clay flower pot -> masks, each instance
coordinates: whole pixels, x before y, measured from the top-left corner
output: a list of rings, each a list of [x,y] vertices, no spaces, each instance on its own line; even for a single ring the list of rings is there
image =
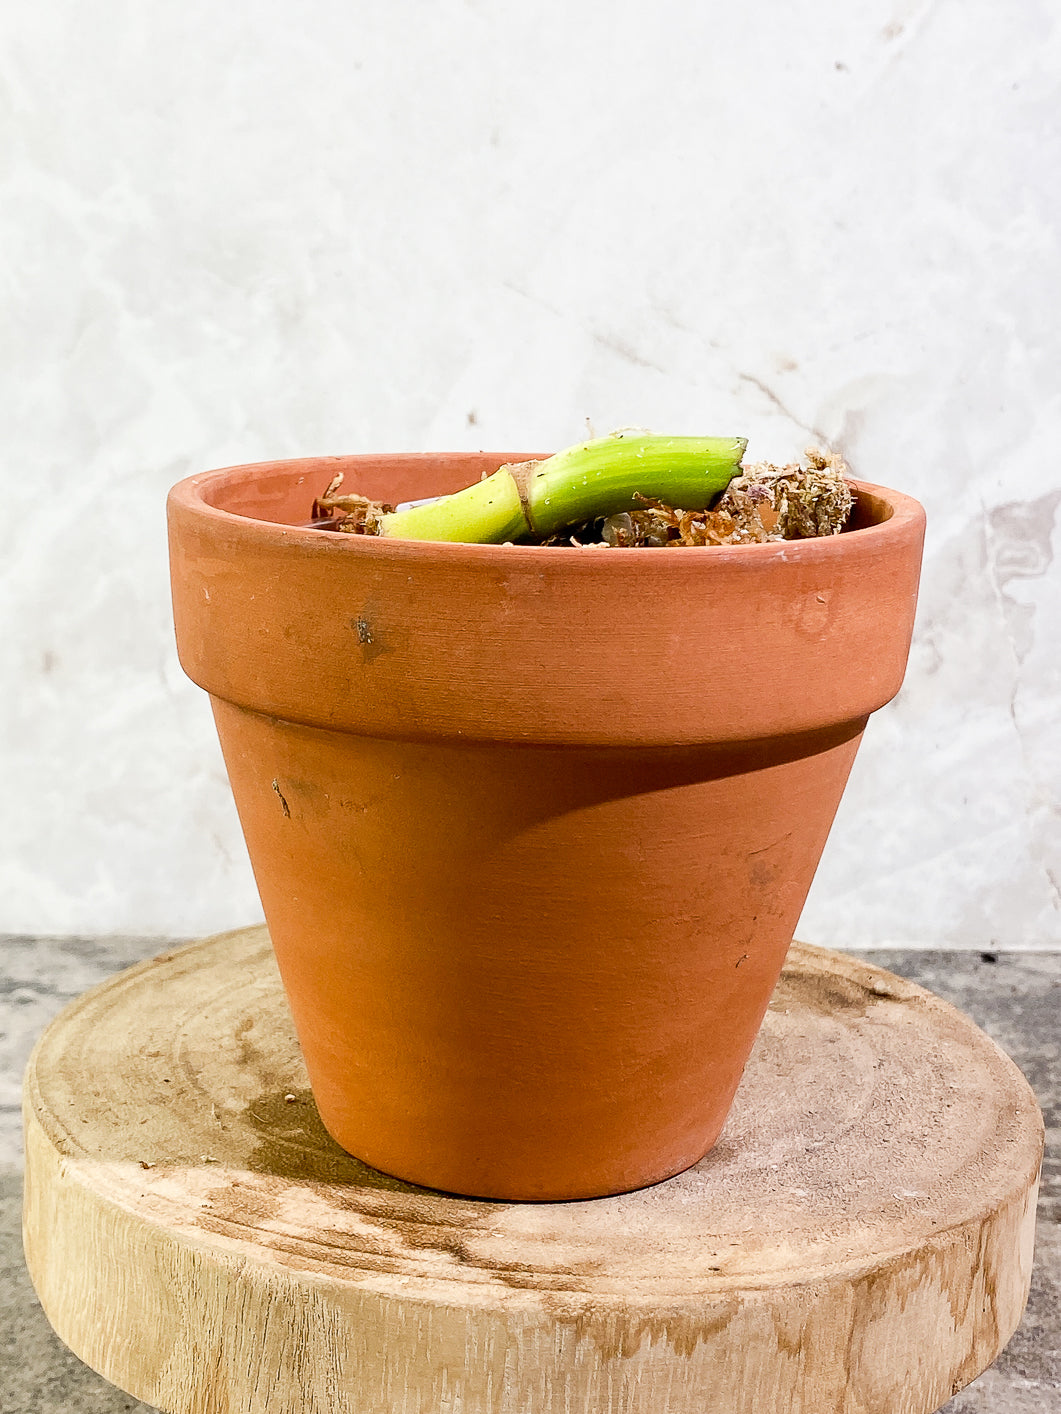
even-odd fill
[[[211,696],[226,764],[321,1119],[341,1146],[376,1168],[424,1186],[499,1199],[578,1199],[632,1189],[683,1171],[710,1150],[725,1120],[807,894],[868,716],[900,689],[913,626],[924,512],[911,498],[859,482],[853,532],[827,539],[711,549],[583,550],[384,541],[304,530],[314,496],[343,468],[347,485],[392,502],[452,491],[526,454],[356,456],[269,463],[205,473],[178,484],[169,500],[175,622],[182,666]]]

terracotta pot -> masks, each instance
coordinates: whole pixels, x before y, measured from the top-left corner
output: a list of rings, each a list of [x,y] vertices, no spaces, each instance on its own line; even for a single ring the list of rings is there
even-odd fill
[[[788,948],[869,713],[891,699],[902,683],[914,616],[924,516],[912,499],[859,483],[854,531],[831,539],[718,549],[584,550],[388,542],[297,528],[337,468],[350,486],[393,502],[452,490],[525,453],[327,458],[238,467],[193,477],[174,488],[169,503],[175,620],[182,666],[211,696],[227,767],[313,1090],[324,1124],[342,1146],[372,1166],[421,1185],[499,1199],[582,1199],[664,1180],[703,1157],[720,1132]]]

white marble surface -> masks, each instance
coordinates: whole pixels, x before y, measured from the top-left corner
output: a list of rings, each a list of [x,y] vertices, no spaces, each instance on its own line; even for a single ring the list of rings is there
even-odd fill
[[[0,10],[0,242],[5,270],[0,342],[0,779],[0,930],[190,934],[253,920],[260,914],[203,699],[176,667],[169,624],[162,500],[171,481],[200,468],[273,456],[378,449],[562,445],[593,425],[748,433],[755,454],[788,456],[814,439],[840,446],[860,475],[919,495],[931,519],[920,623],[906,688],[871,727],[800,931],[823,944],[1045,947],[1061,943],[1061,752],[1058,711],[1061,594],[1053,561],[1061,501],[1059,261],[1061,12],[1046,0],[880,0],[734,6],[667,0],[655,4],[341,3],[38,0]]]

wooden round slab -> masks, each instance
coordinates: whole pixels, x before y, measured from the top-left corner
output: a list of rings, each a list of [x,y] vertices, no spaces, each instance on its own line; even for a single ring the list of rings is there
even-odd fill
[[[368,1169],[335,1146],[318,1121],[264,928],[212,938],[123,973],[70,1006],[44,1034],[27,1071],[26,1253],[35,1285],[55,1330],[81,1358],[126,1391],[173,1414],[828,1414],[928,1414],[981,1372],[1015,1330],[1027,1296],[1042,1123],[1031,1091],[1014,1065],[967,1018],[915,986],[850,958],[795,944],[725,1131],[714,1151],[691,1171],[649,1190],[595,1201],[534,1205],[478,1201],[421,1190]]]

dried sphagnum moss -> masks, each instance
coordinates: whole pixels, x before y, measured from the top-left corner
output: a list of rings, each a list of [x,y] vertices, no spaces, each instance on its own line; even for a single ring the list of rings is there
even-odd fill
[[[799,539],[835,535],[843,529],[853,507],[853,497],[846,478],[848,469],[841,456],[811,448],[805,454],[806,466],[791,464],[779,467],[766,463],[753,464],[729,485],[717,508],[735,514],[744,508],[746,514],[754,507],[763,507],[768,501],[774,517],[770,539]]]
[[[313,520],[331,519],[330,528],[344,532],[366,535],[378,535],[381,516],[394,511],[393,505],[373,500],[357,493],[341,494],[339,490],[344,480],[344,473],[338,472],[323,494],[314,501],[312,511]]]
[[[612,547],[643,546],[715,546],[759,543],[834,535],[844,528],[854,501],[846,479],[847,468],[840,455],[809,449],[805,455],[806,465],[790,464],[778,467],[768,463],[753,464],[732,481],[713,509],[690,512],[647,500],[643,508],[607,518],[602,524],[599,542]],[[592,543],[576,534],[575,543]]]

